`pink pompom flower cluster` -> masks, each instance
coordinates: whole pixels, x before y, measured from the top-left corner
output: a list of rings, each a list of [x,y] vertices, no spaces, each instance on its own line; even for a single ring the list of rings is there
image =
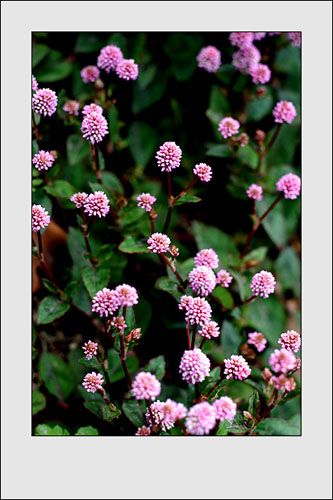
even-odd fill
[[[258,84],[264,84],[269,82],[271,78],[271,71],[267,65],[257,63],[259,64],[251,65],[249,72],[249,73],[252,78],[253,83]]]
[[[93,65],[88,65],[81,70],[81,76],[84,83],[93,83],[98,79],[100,75],[100,71],[97,66]]]
[[[199,251],[196,255],[194,259],[194,262],[195,266],[206,266],[212,269],[216,269],[217,268],[219,264],[219,260],[218,256],[214,250],[210,248],[208,249],[203,249]]]
[[[34,112],[38,115],[48,116],[52,116],[56,111],[58,100],[57,96],[55,92],[48,88],[38,89],[33,95],[32,102],[32,108]]]
[[[229,40],[231,44],[231,45],[236,46],[242,49],[243,49],[252,45],[253,39],[253,33],[251,32],[231,32],[229,36]]]
[[[255,346],[258,352],[262,352],[266,347],[267,343],[267,341],[263,334],[259,332],[253,332],[248,334],[248,344],[251,344]]]
[[[145,212],[150,212],[152,210],[152,206],[156,201],[156,197],[151,195],[150,193],[143,193],[139,195],[138,195],[136,199],[138,202],[138,206],[145,209],[147,211]]]
[[[272,368],[276,373],[280,373],[285,374],[290,371],[296,369],[296,357],[292,352],[282,348],[281,350],[275,349],[271,355],[270,354],[269,363]]]
[[[97,292],[93,299],[92,311],[100,314],[100,317],[112,315],[121,307],[132,307],[138,303],[138,295],[137,290],[133,287],[127,284],[122,284],[117,286],[114,290],[109,290],[111,289],[105,287],[101,290]]]
[[[234,135],[238,133],[239,131],[240,123],[236,120],[230,117],[225,117],[227,118],[222,119],[220,123],[219,122],[218,130],[225,139]]]
[[[284,193],[284,198],[294,200],[299,196],[301,188],[301,181],[300,177],[294,174],[290,173],[285,175],[279,179],[276,185],[277,190]]]
[[[155,375],[148,372],[140,372],[136,375],[132,384],[131,391],[133,396],[138,400],[154,400],[160,394],[161,390],[161,385]]]
[[[229,359],[225,359],[224,362],[225,367],[224,374],[226,375],[226,379],[245,380],[251,374],[251,370],[247,362],[242,355],[232,355]]]
[[[138,436],[147,436],[151,435],[151,431],[150,427],[144,426],[143,426],[139,428],[138,429],[135,435]]]
[[[34,204],[32,207],[32,230],[33,232],[37,232],[42,229],[46,228],[49,225],[50,221],[50,217],[44,207],[43,206]]]
[[[251,184],[247,190],[246,193],[247,194],[249,198],[256,200],[261,201],[263,197],[263,191],[262,187],[256,184]]]
[[[168,430],[173,427],[176,421],[181,420],[186,417],[187,413],[186,407],[181,403],[177,403],[171,399],[167,399],[166,402],[157,401],[151,404],[149,408],[146,413],[146,419],[148,424],[151,425],[160,426],[163,431]]]
[[[92,112],[96,112],[100,114],[103,114],[103,108],[100,106],[94,103],[92,103],[88,105],[83,106],[82,114],[85,116],[88,115]]]
[[[35,92],[38,90],[38,84],[37,80],[33,74],[32,77],[32,91]]]
[[[212,178],[212,170],[210,166],[204,163],[199,163],[194,167],[193,172],[196,176],[197,175],[202,182],[209,182]]]
[[[221,269],[217,274],[216,280],[217,284],[221,285],[223,287],[228,288],[233,279],[231,275],[227,270],[223,269]]]
[[[288,32],[287,35],[287,39],[291,41],[291,45],[293,46],[300,47],[301,45],[301,32]]]
[[[93,342],[90,340],[84,344],[82,348],[84,353],[87,360],[91,360],[93,357],[97,355],[98,345],[98,344]]]
[[[270,294],[274,293],[276,282],[274,277],[272,273],[264,270],[253,276],[252,281],[250,286],[254,296],[259,296],[259,295],[265,299],[269,297]]]
[[[32,162],[37,170],[41,171],[42,170],[47,170],[52,167],[55,160],[51,153],[47,151],[41,150],[39,152],[35,154],[33,159]]]
[[[279,101],[275,106],[272,112],[276,123],[284,123],[284,122],[289,124],[293,121],[297,114],[296,108],[295,107],[293,103],[289,101]]]
[[[117,74],[119,78],[127,80],[135,80],[137,79],[139,70],[138,71],[138,66],[135,62],[134,59],[124,59],[117,65],[116,70],[116,74]]]
[[[70,201],[71,201],[76,204],[76,208],[80,208],[83,207],[85,202],[88,197],[88,194],[84,192],[78,192],[71,196]]]
[[[208,435],[209,433],[214,427],[216,423],[216,412],[214,407],[207,402],[203,402],[195,405],[189,410],[188,415],[185,421],[185,426],[189,434],[196,435]]]
[[[120,306],[123,307],[132,307],[137,304],[138,304],[138,294],[136,288],[133,287],[127,284],[121,284],[123,285],[118,285],[115,289],[115,290],[118,295],[120,302]]]
[[[214,73],[218,70],[221,65],[221,53],[216,47],[212,46],[202,47],[197,57],[198,67],[203,69],[210,73]]]
[[[111,71],[115,71],[119,63],[123,60],[123,56],[122,52],[120,48],[114,45],[107,45],[101,49],[100,53],[97,60],[97,64],[98,68],[103,69],[108,73]]]
[[[210,305],[206,299],[199,297],[189,297],[183,301],[183,306],[186,312],[185,315],[185,320],[192,325],[195,324],[202,326],[208,322],[211,318],[212,310]]]
[[[296,387],[296,383],[294,379],[294,378],[291,377],[289,378],[282,374],[277,377],[276,376],[272,376],[270,380],[270,384],[274,386],[276,390],[282,390],[288,392],[294,391]]]
[[[105,118],[101,113],[94,111],[86,114],[82,122],[81,129],[84,138],[88,140],[93,144],[103,141],[103,137],[109,133],[107,120]]]
[[[80,104],[78,101],[74,100],[68,100],[64,105],[62,109],[71,115],[78,116],[79,114],[79,110]]]
[[[169,249],[171,242],[170,238],[166,235],[161,233],[154,233],[148,238],[147,242],[149,246],[148,245],[148,250],[149,250],[154,253],[165,253],[169,251]]]
[[[280,338],[278,339],[278,343],[280,344],[283,349],[297,353],[299,350],[301,346],[301,338],[299,333],[293,330],[289,330],[286,332],[281,334]]]
[[[231,421],[235,418],[237,411],[237,406],[236,404],[230,397],[226,396],[222,396],[222,397],[215,401],[213,404],[214,410],[215,408],[216,419],[220,421],[224,421],[226,420]]]
[[[105,217],[108,213],[110,209],[109,199],[103,191],[96,191],[88,196],[83,203],[84,211],[90,216]],[[81,195],[79,203],[81,202],[82,197],[86,193],[76,193]],[[74,200],[74,194],[71,198],[71,201],[73,201],[76,203],[77,198]]]
[[[233,66],[239,71],[244,74],[248,74],[252,67],[253,67],[259,63],[261,59],[261,55],[259,49],[253,45],[251,45],[240,49],[233,54],[232,61]]]
[[[103,385],[104,381],[103,377],[100,373],[96,374],[96,372],[92,372],[85,375],[84,379],[82,384],[88,393],[94,393],[103,389],[102,385]]]
[[[185,351],[181,359],[179,368],[179,372],[182,376],[183,380],[190,384],[195,384],[203,381],[209,375],[210,371],[210,359],[198,348],[193,349]]]
[[[202,328],[197,332],[203,337],[209,339],[218,337],[221,334],[220,329],[218,325],[219,324],[214,321],[210,321],[206,323],[202,326]]]
[[[206,266],[196,266],[189,274],[189,285],[194,292],[200,296],[207,296],[213,291],[216,286],[216,277],[214,273],[210,267]]]
[[[161,171],[171,172],[174,169],[180,166],[181,159],[182,155],[182,151],[180,147],[173,141],[169,141],[164,143],[159,149],[155,156],[158,165],[161,169]]]

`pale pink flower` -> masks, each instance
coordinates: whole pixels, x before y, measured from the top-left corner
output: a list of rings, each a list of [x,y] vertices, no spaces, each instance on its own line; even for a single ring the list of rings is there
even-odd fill
[[[216,285],[216,278],[214,273],[210,267],[204,266],[196,266],[189,274],[189,285],[194,292],[200,296],[206,296],[210,294],[214,289]]]
[[[189,411],[188,415],[185,421],[185,426],[188,432],[193,435],[208,435],[209,433],[214,427],[216,423],[216,412],[214,407],[207,402],[203,402],[193,406]]]
[[[298,352],[301,346],[301,338],[299,333],[293,330],[289,330],[286,332],[281,334],[280,338],[279,338],[278,342],[281,346],[283,348],[289,351],[292,351],[296,353]]]
[[[166,235],[161,233],[153,233],[149,238],[147,241],[149,250],[154,253],[164,253],[168,252],[171,242],[170,238]]]
[[[300,47],[301,45],[301,32],[289,32],[287,33],[287,37],[290,41],[291,39],[291,45],[293,46]]]
[[[105,118],[101,113],[92,111],[86,115],[82,122],[81,129],[84,138],[88,140],[93,144],[103,141],[103,137],[109,133],[107,120]]]
[[[206,323],[211,319],[212,310],[210,305],[206,299],[199,297],[194,297],[193,299],[188,301],[185,317],[186,322],[190,323],[191,325],[196,324],[202,326]]]
[[[133,396],[138,400],[144,399],[149,400],[149,399],[154,400],[160,394],[161,390],[161,385],[155,375],[148,372],[140,372],[136,375],[132,384],[131,391]]]
[[[258,64],[261,59],[261,55],[259,49],[253,45],[251,45],[237,51],[233,54],[232,61],[233,66],[239,71],[244,74],[248,74],[252,66]]]
[[[280,349],[282,350],[275,349],[273,353],[270,355],[269,362],[270,365],[275,372],[285,374],[290,371],[296,369],[296,359],[295,355],[291,352],[285,349]]]
[[[179,372],[182,376],[182,379],[188,383],[193,384],[201,382],[209,375],[210,371],[210,359],[198,348],[193,349],[185,351],[181,359],[179,368]]]
[[[292,102],[288,101],[281,101],[277,102],[272,112],[275,119],[274,121],[277,123],[290,123],[293,121],[297,114],[296,109]]]
[[[84,192],[78,192],[71,196],[70,201],[71,201],[76,204],[76,208],[80,208],[83,207],[85,202],[88,197],[88,194]]]
[[[276,185],[277,190],[284,192],[284,198],[294,200],[299,196],[301,188],[301,181],[300,177],[294,174],[290,173],[285,175],[279,179]]]
[[[126,319],[122,316],[116,316],[111,320],[111,324],[116,330],[120,332],[124,330],[127,326],[125,320]]]
[[[81,76],[84,83],[94,82],[98,79],[100,75],[100,71],[97,66],[93,65],[88,65],[81,70]]]
[[[87,198],[84,203],[84,211],[90,216],[98,216],[99,218],[104,217],[109,213],[110,207],[108,198],[103,191],[96,191],[90,194]]]
[[[32,162],[39,171],[43,170],[47,170],[52,167],[54,160],[54,158],[49,151],[40,150],[39,152],[35,154],[33,159]]]
[[[93,299],[92,311],[99,313],[100,317],[107,317],[112,314],[119,309],[120,305],[120,300],[118,294],[115,290],[111,290],[106,287],[96,293]]]
[[[258,41],[262,39],[267,36],[265,35],[268,33],[264,32],[255,32],[251,33],[253,34],[253,40],[257,40]]]
[[[231,275],[227,270],[223,269],[217,273],[216,282],[223,287],[228,288],[233,279]]]
[[[155,157],[157,161],[158,166],[161,167],[161,171],[171,172],[175,168],[179,167],[180,165],[182,154],[182,149],[174,142],[170,141],[164,143],[160,148]]]
[[[259,296],[259,295],[265,299],[271,294],[274,293],[276,282],[274,277],[272,273],[267,271],[262,270],[262,271],[254,275],[250,286],[254,296]]]
[[[103,114],[103,108],[100,106],[94,103],[90,103],[92,104],[86,105],[84,106],[82,112],[83,115],[87,115],[93,112],[96,112],[100,114]]]
[[[242,355],[232,355],[229,359],[225,359],[224,362],[225,367],[224,374],[226,375],[226,379],[233,379],[241,381],[245,379],[251,374],[251,370],[247,362]]]
[[[218,256],[214,250],[210,248],[208,249],[204,249],[198,252],[195,257],[194,260],[195,266],[206,266],[212,268],[210,269],[215,269],[217,268],[219,264],[219,260]]]
[[[249,73],[252,78],[253,83],[258,84],[264,84],[270,81],[271,75],[271,71],[267,65],[263,64],[257,64],[251,66]]]
[[[251,32],[231,32],[229,36],[229,40],[232,45],[240,48],[244,48],[248,47],[252,45],[253,37],[253,33]]]
[[[104,69],[108,74],[111,71],[115,71],[119,63],[122,61],[123,57],[122,51],[116,46],[112,45],[108,45],[101,49],[100,53],[97,60],[97,65],[100,69]]]
[[[220,328],[216,322],[214,321],[210,321],[206,323],[202,326],[202,328],[197,332],[203,337],[209,339],[215,337],[215,338],[219,336],[221,332],[220,333]]]
[[[138,71],[138,66],[135,62],[134,59],[124,59],[117,65],[116,70],[116,72],[119,78],[127,80],[136,80],[138,76],[139,70]]]
[[[148,408],[146,415],[147,422],[151,425],[160,425],[163,431],[165,431],[173,427],[176,421],[185,418],[187,411],[186,407],[181,403],[177,403],[171,399],[167,399],[166,402],[157,401],[150,405],[150,412]],[[151,413],[153,418],[153,423],[151,417]]]
[[[48,211],[46,211],[41,205],[37,205],[35,203],[32,207],[32,232],[36,232],[47,227],[49,225],[50,221],[50,216],[48,215]]]
[[[220,123],[219,122],[218,130],[224,138],[227,138],[232,136],[238,133],[240,125],[238,121],[230,117],[225,117],[227,118],[222,119]]]
[[[262,352],[266,347],[267,341],[263,334],[259,332],[253,332],[248,334],[248,344],[251,344],[255,346],[258,352]]]
[[[180,310],[186,310],[186,312],[188,308],[190,303],[193,299],[193,298],[194,297],[185,295],[181,297],[181,301],[179,305],[178,306]]]
[[[158,400],[150,404],[148,409],[147,409],[145,417],[147,422],[150,426],[159,426],[161,427],[163,431],[169,430],[170,428],[174,427],[174,423],[165,422],[164,424],[162,421],[163,417],[162,416],[161,410],[164,404],[160,401]]]
[[[55,92],[48,88],[38,89],[33,95],[32,102],[32,108],[34,112],[38,115],[49,116],[53,115],[56,111],[56,107],[58,102],[57,96]]]
[[[261,201],[263,197],[263,191],[262,187],[256,184],[251,184],[246,192],[249,198],[256,200]]]
[[[98,347],[98,343],[95,343],[90,340],[84,344],[82,348],[84,353],[87,360],[91,360],[93,356],[95,356],[97,355]]]
[[[204,163],[200,163],[194,166],[193,172],[196,176],[197,175],[202,182],[208,182],[211,180],[212,176],[212,171],[211,167]]]
[[[201,49],[196,59],[197,59],[199,68],[202,68],[209,72],[215,73],[221,65],[221,53],[216,47],[212,46],[208,46]]]
[[[279,390],[283,390],[287,392],[294,391],[296,387],[296,383],[293,377],[289,378],[282,374],[277,377],[273,376],[270,381],[271,384],[274,385],[275,389]]]
[[[127,306],[131,307],[137,304],[138,304],[138,295],[137,290],[133,287],[127,284],[121,284],[123,285],[118,285],[115,289],[115,290],[118,294],[120,301],[121,308]]]
[[[38,90],[38,83],[34,75],[32,75],[32,91],[35,92]]]
[[[62,109],[68,113],[68,114],[77,116],[78,114],[79,116],[79,108],[80,104],[78,101],[74,100],[68,100],[64,105]]]
[[[89,394],[89,392],[94,393],[97,391],[101,390],[103,388],[102,385],[104,382],[104,380],[101,374],[97,374],[94,372],[85,375],[84,379],[82,384],[87,391]]]
[[[136,199],[138,202],[138,206],[145,209],[147,211],[145,212],[150,212],[152,210],[152,206],[156,201],[156,197],[151,195],[150,193],[143,193],[139,195],[138,195]]]
[[[219,400],[214,401],[213,406],[215,410],[216,414],[216,419],[221,421],[225,421],[226,420],[231,421],[235,418],[237,410],[237,406],[235,402],[229,397],[228,396],[224,396],[218,399]]]
[[[141,426],[143,427],[138,428],[136,434],[134,435],[139,436],[147,436],[151,435],[151,431],[150,427],[145,426]]]

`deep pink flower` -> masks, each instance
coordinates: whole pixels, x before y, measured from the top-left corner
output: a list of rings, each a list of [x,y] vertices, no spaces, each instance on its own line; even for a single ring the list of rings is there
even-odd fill
[[[156,197],[153,196],[149,193],[143,193],[138,196],[137,196],[136,200],[138,201],[138,206],[145,209],[147,211],[145,212],[150,212],[152,210],[152,206],[156,201]]]
[[[281,334],[280,338],[279,338],[278,342],[281,346],[283,348],[289,351],[292,351],[296,353],[298,352],[301,346],[301,338],[299,333],[293,330],[289,330],[286,332]]]
[[[138,69],[138,65],[135,63],[134,59],[124,59],[117,65],[116,70],[116,72],[119,78],[127,80],[135,80],[137,79],[139,70]]]
[[[193,435],[208,435],[210,431],[214,428],[216,421],[216,415],[215,408],[207,402],[203,402],[193,406],[189,411],[188,415],[185,421],[185,426],[188,432]]]
[[[300,47],[301,45],[301,32],[289,32],[287,33],[287,37],[290,41],[291,39],[291,45],[293,46]]]
[[[82,122],[81,130],[83,134],[83,138],[90,140],[91,143],[94,144],[102,141],[103,137],[109,133],[107,120],[105,118],[101,113],[92,111],[86,115]]]
[[[258,352],[262,352],[266,347],[267,341],[263,334],[259,332],[253,332],[248,334],[248,344],[251,344],[255,346]]]
[[[210,305],[206,299],[199,297],[194,297],[193,299],[188,301],[185,317],[186,322],[192,324],[197,324],[201,326],[208,322],[211,318],[212,310]]]
[[[270,381],[270,384],[274,385],[275,389],[282,390],[289,392],[295,390],[296,386],[296,383],[293,377],[289,378],[282,374],[277,377],[273,376]]]
[[[207,296],[212,292],[216,285],[216,278],[214,273],[210,267],[204,266],[196,266],[189,274],[189,285],[194,292],[200,296]]]
[[[108,45],[101,49],[100,53],[97,60],[97,65],[100,69],[104,69],[108,74],[111,71],[115,71],[119,63],[122,61],[123,57],[122,51],[116,46],[112,45]]]
[[[217,284],[221,285],[223,287],[228,288],[233,279],[231,275],[227,270],[223,269],[217,273],[217,277],[216,278]]]
[[[188,308],[190,303],[193,299],[193,297],[191,296],[185,295],[181,297],[181,301],[179,305],[178,306],[180,310],[186,310],[186,312]]]
[[[222,119],[220,123],[219,122],[218,130],[224,138],[227,138],[238,133],[240,125],[238,121],[230,117],[225,117],[227,118]]]
[[[232,45],[241,48],[245,48],[252,45],[253,37],[253,33],[251,32],[231,32],[229,36],[229,40]]]
[[[32,162],[39,171],[43,170],[47,170],[52,167],[54,160],[54,158],[49,151],[40,150],[39,152],[35,154],[33,159]]]
[[[121,308],[122,307],[127,306],[131,307],[137,304],[138,304],[138,295],[137,290],[133,287],[129,285],[125,284],[121,284],[123,285],[118,285],[115,289],[115,290],[118,294],[120,301]]]
[[[271,71],[267,65],[258,63],[260,64],[253,65],[250,69],[249,73],[252,78],[253,83],[258,84],[264,84],[270,81],[271,75]]]
[[[291,370],[294,370],[296,367],[296,359],[295,355],[291,352],[285,349],[280,349],[282,350],[275,349],[273,353],[270,355],[269,362],[270,365],[275,372],[285,374]]]
[[[34,112],[38,115],[49,116],[53,115],[56,111],[56,107],[58,102],[58,99],[56,93],[48,88],[44,88],[39,90],[38,90],[33,94],[32,103],[32,107]]]
[[[78,114],[79,116],[79,108],[80,104],[78,101],[74,100],[68,100],[64,105],[62,109],[68,113],[68,114],[77,116]]]
[[[262,187],[256,184],[251,184],[246,192],[249,198],[256,200],[261,201],[263,196],[263,191]]]
[[[91,360],[93,356],[96,356],[98,349],[98,343],[95,343],[90,340],[84,344],[82,348],[87,360]]]
[[[206,266],[212,268],[210,269],[215,269],[217,268],[219,264],[219,260],[218,256],[214,250],[210,248],[208,249],[204,249],[198,252],[195,257],[194,260],[195,266]]]
[[[97,66],[92,65],[88,65],[81,70],[81,76],[84,83],[95,82],[99,77],[100,76],[100,72]]]
[[[82,112],[83,115],[87,115],[93,112],[96,112],[100,114],[103,114],[103,108],[100,106],[94,103],[90,103],[92,104],[86,105],[84,106]]]
[[[168,252],[171,242],[170,238],[166,235],[161,233],[153,233],[149,238],[147,241],[149,250],[154,253],[164,253]]]
[[[241,381],[245,379],[251,374],[251,370],[247,362],[242,355],[232,355],[229,359],[225,359],[224,362],[225,367],[224,374],[226,375],[226,379],[235,379]]]
[[[193,349],[185,351],[181,359],[179,368],[179,372],[182,376],[183,380],[190,384],[194,384],[202,381],[209,375],[210,371],[210,359],[198,348]]]
[[[36,232],[47,227],[49,225],[50,221],[50,216],[48,215],[48,211],[46,211],[41,205],[37,205],[35,203],[32,207],[32,232]]]
[[[90,216],[98,216],[99,218],[104,217],[109,213],[110,207],[108,198],[103,191],[97,191],[90,194],[87,198],[84,203],[84,211]]]
[[[261,59],[261,55],[259,49],[253,45],[249,46],[239,50],[234,53],[232,59],[232,63],[235,68],[242,73],[247,74],[251,70],[252,66],[258,64]]]
[[[193,172],[196,176],[197,175],[202,182],[208,182],[211,180],[212,176],[212,171],[211,167],[204,163],[199,163],[194,167]]]
[[[254,296],[259,296],[259,295],[265,299],[272,293],[274,293],[276,282],[274,276],[269,272],[263,270],[253,276],[252,281],[250,286]]]
[[[197,57],[198,67],[204,69],[208,72],[212,72],[214,73],[218,70],[221,65],[221,53],[216,47],[212,46],[208,46],[201,49]]]
[[[296,109],[292,102],[288,101],[281,101],[277,102],[272,112],[276,123],[290,123],[293,121],[297,114]]]
[[[151,435],[151,431],[150,427],[145,426],[141,426],[143,427],[138,428],[136,434],[134,435],[139,436],[147,436]]]
[[[82,384],[87,391],[89,394],[89,392],[94,393],[97,391],[102,389],[102,385],[104,382],[104,380],[101,374],[97,374],[94,372],[85,375],[84,379]]]
[[[226,420],[231,421],[235,418],[237,410],[237,406],[231,398],[227,396],[223,396],[214,402],[213,405],[214,408],[216,413],[216,419],[222,421]]]
[[[118,294],[115,290],[111,290],[105,287],[101,290],[97,292],[93,299],[92,311],[99,313],[100,317],[107,317],[112,314],[119,309],[120,305],[120,300]]]
[[[78,192],[71,196],[70,201],[71,201],[76,204],[76,208],[80,208],[83,207],[85,202],[89,195],[84,192]]]
[[[181,159],[182,155],[182,149],[174,142],[170,141],[164,143],[160,148],[155,157],[157,161],[158,166],[161,167],[161,171],[171,172],[171,170],[180,166]]]
[[[221,334],[220,329],[218,325],[219,324],[214,321],[209,321],[202,326],[201,330],[198,331],[199,334],[205,338],[210,339],[213,337],[217,337]]]
[[[148,372],[139,372],[135,377],[134,381],[133,381],[131,390],[132,394],[137,400],[148,399],[154,400],[160,394],[161,390],[161,385],[156,376]]]
[[[290,173],[285,175],[279,179],[276,185],[277,190],[284,192],[284,198],[294,200],[299,196],[301,188],[301,181],[300,177],[294,174]]]
[[[35,77],[34,76],[33,74],[32,76],[32,91],[35,92],[38,90],[38,83]]]

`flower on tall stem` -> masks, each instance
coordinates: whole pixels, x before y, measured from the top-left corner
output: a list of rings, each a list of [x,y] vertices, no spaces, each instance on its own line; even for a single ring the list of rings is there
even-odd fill
[[[56,111],[58,100],[57,96],[55,92],[48,88],[38,89],[33,95],[32,102],[32,108],[34,112],[38,115],[48,116],[52,116]]]
[[[284,198],[294,200],[299,196],[301,188],[301,181],[300,177],[294,174],[290,173],[281,177],[278,181],[276,185],[277,190],[284,193]]]
[[[209,433],[214,427],[216,423],[216,411],[214,407],[207,402],[203,402],[195,405],[189,410],[188,415],[185,421],[185,426],[189,434],[196,435],[208,435]]]
[[[226,375],[226,379],[233,379],[242,381],[249,377],[251,370],[247,362],[242,355],[232,355],[229,359],[225,359],[224,362],[225,367],[224,374]]]
[[[152,210],[152,206],[156,201],[156,197],[151,195],[150,193],[143,193],[139,195],[138,195],[136,199],[138,202],[138,206],[145,209],[147,211],[145,212],[150,212]]]
[[[62,109],[70,115],[78,116],[79,114],[79,110],[80,104],[78,101],[74,100],[68,100],[64,105]]]
[[[83,81],[85,83],[93,83],[98,79],[100,75],[100,71],[97,66],[93,65],[88,65],[82,69],[80,73]]]
[[[71,201],[76,204],[76,208],[80,208],[83,207],[85,202],[88,197],[88,194],[84,192],[78,192],[71,196],[70,201]]]
[[[92,372],[85,375],[84,379],[82,384],[88,393],[95,393],[95,392],[103,389],[103,385],[104,381],[103,377],[100,373],[96,374],[96,372]]]
[[[89,216],[105,217],[110,211],[110,206],[109,199],[103,191],[96,191],[90,194],[86,199],[83,204],[84,208],[84,212],[88,213]]]
[[[182,376],[183,380],[190,384],[195,384],[203,381],[209,375],[210,371],[210,359],[198,348],[194,348],[196,349],[186,350],[181,359],[179,368],[179,372]]]
[[[160,148],[156,154],[155,158],[157,159],[157,163],[161,170],[162,171],[171,172],[175,168],[179,167],[180,165],[182,154],[182,149],[174,142],[170,141],[164,143]]]
[[[100,317],[106,316],[104,317],[112,316],[120,307],[120,301],[118,293],[114,290],[111,290],[106,287],[96,293],[93,299],[92,307],[92,311],[99,313]]]
[[[252,46],[253,38],[253,32],[231,32],[229,36],[229,40],[231,44],[231,45],[236,46],[242,49]]]
[[[210,294],[214,289],[216,285],[216,277],[214,273],[210,267],[204,266],[196,266],[189,274],[189,285],[194,292],[200,296],[206,296]]]
[[[216,279],[216,283],[222,286],[223,287],[228,288],[233,279],[230,273],[226,270],[225,269],[221,269],[217,274]]]
[[[117,74],[119,78],[127,80],[136,80],[138,76],[139,71],[138,66],[135,62],[134,59],[124,59],[117,65],[116,70],[116,74]]]
[[[209,182],[212,178],[212,170],[210,166],[204,163],[199,163],[194,167],[193,172],[202,182]]]
[[[253,45],[249,45],[237,51],[233,54],[232,61],[232,65],[239,71],[244,74],[248,74],[250,70],[254,65],[258,64],[261,59],[261,54],[257,47]]]
[[[221,65],[221,53],[216,47],[212,46],[202,47],[197,57],[198,67],[202,68],[208,72],[213,73],[217,71]]]
[[[105,118],[100,112],[92,111],[86,115],[82,122],[81,129],[84,138],[90,141],[94,146],[94,144],[102,141],[104,136],[109,133],[107,120]]]
[[[281,346],[283,348],[289,351],[292,351],[296,353],[298,352],[301,346],[301,338],[299,333],[293,330],[289,330],[286,332],[281,334],[280,339],[279,337],[278,342]]]
[[[195,297],[191,299],[193,300],[188,300],[187,303],[185,316],[185,320],[192,325],[198,325],[202,326],[209,321],[210,321],[212,312],[211,306],[205,298]]]
[[[43,206],[34,204],[32,207],[32,230],[33,232],[37,232],[41,230],[42,229],[44,229],[49,225],[50,221],[50,217],[44,207]]]
[[[273,110],[273,115],[275,119],[275,122],[280,124],[284,123],[288,123],[289,124],[293,121],[297,114],[296,109],[292,102],[288,101],[279,101],[275,106]]]
[[[215,338],[219,336],[221,332],[220,333],[220,328],[217,322],[213,321],[208,321],[210,322],[205,323],[198,332],[201,336],[207,339]]]
[[[138,304],[138,295],[137,290],[133,287],[129,285],[125,284],[121,284],[123,285],[118,285],[115,289],[118,295],[120,301],[120,305],[121,307],[125,307],[127,306],[131,307],[137,304]]]
[[[252,78],[253,83],[258,84],[264,84],[269,82],[271,78],[271,71],[267,65],[258,63],[259,64],[253,65],[251,67],[249,73]]]
[[[214,250],[210,248],[208,249],[203,249],[198,252],[194,258],[194,262],[195,266],[206,266],[212,269],[216,269],[217,268],[219,264],[219,260],[218,256]]]
[[[42,170],[47,170],[52,167],[55,160],[55,159],[50,152],[42,150],[39,151],[39,152],[35,154],[33,159],[32,162],[37,170],[41,171]]]
[[[218,128],[218,130],[224,138],[227,138],[232,136],[238,133],[240,125],[240,123],[236,120],[230,117],[226,117],[220,121]]]
[[[93,342],[90,340],[84,344],[82,348],[84,353],[87,360],[91,360],[93,357],[97,355],[98,348],[98,344]]]
[[[94,103],[90,103],[92,104],[86,105],[84,106],[82,112],[83,115],[88,115],[93,112],[96,112],[100,114],[103,114],[103,108],[100,106]]]
[[[131,391],[133,396],[138,400],[154,400],[160,394],[161,390],[161,385],[155,375],[148,372],[139,372],[135,377],[131,387]]]
[[[270,354],[269,363],[270,365],[275,372],[285,374],[290,371],[296,369],[296,357],[292,352],[282,348],[281,350],[275,349],[271,355]]]
[[[236,404],[230,397],[226,396],[221,396],[218,400],[214,401],[213,406],[215,410],[216,414],[216,419],[222,422],[226,420],[231,421],[235,418],[237,410],[237,406]]]
[[[97,61],[97,65],[100,69],[104,69],[108,74],[111,71],[115,71],[119,63],[123,60],[123,56],[122,52],[120,48],[114,45],[109,45],[102,48],[98,57]]]
[[[159,253],[159,254],[168,252],[171,241],[169,237],[165,234],[159,233],[154,233],[148,238],[147,242],[149,246],[148,245],[148,250],[149,250],[154,253]]]
[[[276,282],[274,277],[272,273],[267,271],[262,270],[262,271],[254,275],[252,279],[250,287],[254,296],[260,296],[267,300],[270,294],[274,293]]]
[[[256,184],[251,184],[247,190],[246,193],[249,198],[256,200],[261,201],[263,197],[263,191],[262,187]]]

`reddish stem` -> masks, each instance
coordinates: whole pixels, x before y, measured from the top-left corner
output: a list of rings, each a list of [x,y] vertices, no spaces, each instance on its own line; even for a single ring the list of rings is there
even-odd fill
[[[186,326],[187,338],[189,350],[193,349],[192,348],[191,346],[190,333],[189,328],[189,324],[190,323],[186,322]]]
[[[102,184],[101,175],[101,174],[99,170],[99,166],[98,153],[96,144],[91,144],[92,156],[93,158],[94,170],[96,177],[98,183]]]

